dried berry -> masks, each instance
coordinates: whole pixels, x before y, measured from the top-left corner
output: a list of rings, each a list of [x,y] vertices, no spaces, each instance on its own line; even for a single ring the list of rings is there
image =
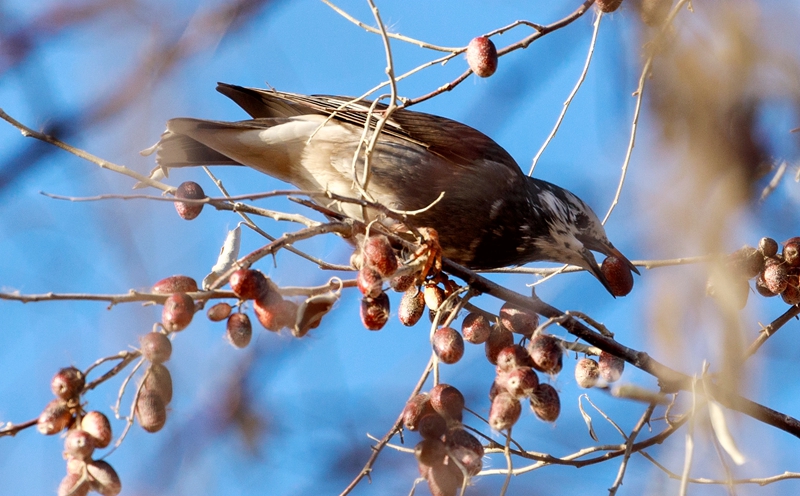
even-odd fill
[[[411,289],[415,285],[416,281],[416,274],[405,274],[403,275],[393,277],[390,281],[390,285],[394,291],[399,292],[405,292]]]
[[[64,444],[65,454],[70,457],[85,461],[90,459],[95,447],[92,437],[89,433],[81,429],[74,429],[69,431],[68,431]]]
[[[491,386],[489,392],[489,398],[492,402],[496,396],[501,392],[507,391],[504,384],[501,384],[502,380],[498,382],[498,378],[496,377]]]
[[[800,304],[800,282],[798,275],[790,274],[787,279],[787,286],[781,294],[781,296],[784,302],[790,305],[795,305]]]
[[[254,300],[261,299],[263,293],[270,290],[270,283],[267,278],[262,272],[252,269],[239,269],[230,276],[229,283],[234,294],[241,300]]]
[[[375,298],[382,292],[382,277],[376,269],[369,265],[364,265],[359,271],[357,277],[357,286],[363,295],[368,297]]]
[[[425,304],[433,311],[438,310],[445,298],[444,291],[434,283],[426,283],[423,287],[423,292]]]
[[[259,321],[264,328],[272,332],[276,332],[285,327],[293,327],[297,319],[298,305],[290,300],[263,298],[255,301],[253,308]]]
[[[162,429],[166,421],[166,405],[159,395],[142,389],[136,402],[135,413],[136,418],[142,428],[151,433],[157,432]]]
[[[757,276],[755,284],[756,291],[762,296],[767,297],[773,297],[778,295],[773,292],[767,287],[766,282],[764,278],[764,273],[762,272]]]
[[[509,429],[516,423],[520,416],[521,412],[521,405],[519,400],[515,398],[509,393],[504,391],[498,394],[492,402],[488,419],[489,425],[493,430],[498,431]]]
[[[534,364],[529,352],[523,346],[516,344],[504,348],[498,353],[496,358],[497,372],[508,372],[517,367],[532,367]]]
[[[191,277],[180,275],[175,275],[163,279],[154,284],[152,288],[152,293],[163,294],[169,294],[181,292],[185,293],[198,292],[198,287],[197,282]]]
[[[226,339],[234,346],[238,348],[244,348],[250,343],[252,336],[252,326],[249,317],[244,313],[233,313],[228,319],[226,329]]]
[[[583,358],[576,363],[575,372],[575,378],[580,388],[590,388],[595,386],[600,376],[599,364],[593,359],[589,358]]]
[[[83,372],[74,367],[61,368],[54,376],[51,381],[51,391],[58,397],[64,399],[70,399],[79,395],[82,391],[85,384],[85,378]]]
[[[507,302],[501,308],[499,314],[501,324],[510,331],[517,334],[521,334],[528,337],[532,336],[539,324],[539,316],[535,313]]]
[[[629,294],[633,287],[634,281],[631,271],[627,265],[621,260],[613,256],[608,256],[603,262],[601,266],[601,271],[606,280],[613,295],[621,297]]]
[[[86,461],[74,458],[68,456],[67,459],[66,468],[67,474],[84,474],[86,467]]]
[[[531,395],[539,385],[539,378],[535,371],[529,367],[518,367],[509,371],[498,373],[495,383],[506,391],[518,399]]]
[[[197,200],[207,198],[201,186],[193,181],[188,181],[180,184],[175,193],[175,197],[179,199],[186,199]],[[191,203],[176,201],[174,205],[180,217],[186,220],[192,220],[199,216],[204,206],[204,203]]]
[[[432,340],[433,349],[440,361],[447,364],[452,364],[458,362],[462,357],[464,353],[464,342],[462,336],[454,329],[450,327],[441,327],[435,331]]]
[[[780,294],[785,290],[788,283],[788,274],[783,264],[769,260],[764,270],[764,274],[763,278],[766,286],[770,291],[776,294]]]
[[[390,313],[390,304],[389,299],[385,292],[381,292],[378,297],[374,298],[367,297],[363,297],[361,303],[361,309],[360,314],[363,325],[369,330],[378,331],[387,323]]]
[[[460,422],[462,418],[465,401],[463,394],[456,388],[448,384],[440,383],[431,389],[430,394],[429,392],[431,408],[447,420]]]
[[[166,299],[162,312],[162,324],[165,330],[169,332],[178,332],[184,330],[191,323],[195,310],[194,300],[185,293],[174,293]]]
[[[415,446],[415,456],[420,464],[424,465],[429,467],[439,463],[442,463],[447,455],[447,449],[445,443],[438,439],[425,439]]]
[[[419,434],[425,439],[438,439],[446,433],[447,429],[447,422],[442,416],[437,413],[428,413],[421,418],[419,422]]]
[[[461,488],[464,477],[463,473],[459,467],[449,459],[436,463],[426,469],[423,475],[426,479],[432,496],[455,496]],[[421,467],[421,473],[423,472]]]
[[[88,474],[92,478],[91,485],[92,490],[104,496],[116,496],[120,493],[122,488],[120,479],[117,473],[109,463],[100,460],[88,462],[87,468]]]
[[[416,287],[412,287],[403,293],[398,310],[398,319],[406,326],[413,326],[418,322],[423,314],[425,307],[423,292]]]
[[[610,13],[616,11],[622,3],[622,0],[595,0],[595,5],[601,12],[606,13]]]
[[[426,414],[434,412],[433,408],[430,402],[430,396],[426,393],[420,393],[411,398],[406,404],[403,411],[403,424],[407,430],[416,431],[419,427],[420,419]]]
[[[533,367],[537,370],[552,375],[556,375],[562,370],[563,351],[561,346],[557,339],[551,335],[543,333],[539,333],[532,338],[527,347],[529,353],[534,363]]]
[[[475,344],[482,344],[488,339],[491,332],[491,325],[486,317],[477,313],[469,313],[464,319],[462,325],[462,334],[464,339],[469,342]]]
[[[603,350],[600,354],[598,359],[600,375],[603,379],[609,383],[613,383],[619,380],[624,370],[625,361],[622,359]]]
[[[496,366],[498,355],[503,348],[513,345],[513,336],[511,332],[500,325],[497,325],[492,327],[489,337],[485,343],[485,353],[488,361]]]
[[[456,459],[465,469],[470,476],[475,476],[482,470],[482,459],[484,455],[484,449],[479,440],[474,436],[461,427],[453,427],[447,431],[445,442],[448,450],[451,457]]]
[[[382,235],[372,236],[366,239],[362,247],[362,254],[368,265],[370,265],[383,277],[389,277],[397,271],[398,265],[397,258],[387,237]]]
[[[498,56],[496,48],[493,42],[488,38],[484,36],[480,36],[473,39],[469,44],[466,51],[467,62],[470,68],[477,76],[485,78],[491,76],[496,72],[498,64]]]
[[[172,344],[170,340],[165,334],[158,332],[151,332],[140,337],[140,350],[145,359],[153,363],[163,363],[170,359],[172,351]]]
[[[60,496],[86,496],[90,489],[90,482],[80,474],[74,473],[76,474],[67,474],[62,480],[58,488],[57,495]]]
[[[759,243],[759,250],[763,256],[767,258],[771,258],[776,256],[778,251],[778,243],[772,238],[766,237],[762,237]]]
[[[207,313],[208,319],[214,322],[218,322],[226,319],[230,316],[232,309],[231,305],[225,302],[221,302],[214,305],[208,309]]]
[[[758,250],[749,246],[745,246],[729,255],[727,262],[731,269],[746,279],[756,277],[764,268],[765,259],[762,253]]]
[[[53,435],[65,429],[70,423],[72,419],[72,414],[65,401],[60,399],[55,399],[50,402],[41,413],[37,422],[37,428],[39,432],[45,435]]]
[[[794,237],[784,242],[784,246],[782,254],[782,257],[786,264],[792,267],[800,266],[800,237]]]
[[[530,397],[530,406],[535,415],[540,419],[547,422],[555,422],[560,413],[560,399],[556,390],[550,385],[542,382]]]
[[[108,446],[112,438],[112,430],[108,417],[101,412],[97,411],[90,411],[84,415],[81,421],[81,429],[91,436],[95,447],[101,449]]]
[[[144,391],[157,395],[163,402],[165,406],[169,404],[173,396],[173,384],[170,372],[164,365],[153,363],[147,370],[144,381]]]

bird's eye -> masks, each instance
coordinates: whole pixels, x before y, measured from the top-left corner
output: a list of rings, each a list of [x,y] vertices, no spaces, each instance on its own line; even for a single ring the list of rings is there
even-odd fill
[[[589,220],[588,216],[582,213],[578,213],[576,217],[575,222],[576,227],[580,230],[582,230],[586,229],[589,225]]]

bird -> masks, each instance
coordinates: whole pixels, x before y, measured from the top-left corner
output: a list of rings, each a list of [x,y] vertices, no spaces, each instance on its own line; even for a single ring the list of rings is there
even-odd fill
[[[244,165],[304,190],[319,193],[312,198],[329,209],[359,220],[370,220],[370,213],[358,205],[334,201],[324,194],[330,192],[347,197],[365,197],[396,211],[413,212],[408,218],[412,225],[436,230],[443,256],[472,270],[497,269],[541,260],[579,266],[591,273],[610,293],[614,294],[592,251],[617,258],[633,272],[640,272],[608,239],[604,227],[592,209],[573,193],[549,182],[527,176],[508,152],[482,132],[452,119],[396,107],[383,121],[368,162],[368,180],[364,168],[365,126],[374,131],[388,105],[347,97],[323,95],[305,95],[219,83],[216,88],[250,115],[250,119],[232,122],[182,117],[169,120],[159,142],[141,153],[157,155],[153,178],[175,167],[218,165]]]

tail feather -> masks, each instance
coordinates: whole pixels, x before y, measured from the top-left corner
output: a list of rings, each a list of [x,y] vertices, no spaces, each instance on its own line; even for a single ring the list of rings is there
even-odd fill
[[[186,135],[174,132],[168,129],[162,136],[156,147],[156,161],[159,166],[168,168],[194,166],[223,165],[242,165],[242,164]]]

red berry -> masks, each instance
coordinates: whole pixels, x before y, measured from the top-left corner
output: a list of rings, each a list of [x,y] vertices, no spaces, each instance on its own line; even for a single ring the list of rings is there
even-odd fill
[[[383,277],[389,277],[397,271],[398,265],[397,257],[394,252],[387,237],[382,234],[377,236],[372,236],[366,239],[362,247],[363,256],[369,266],[370,265]]]
[[[151,332],[140,337],[140,350],[145,359],[153,363],[163,363],[170,359],[172,351],[172,344],[169,338],[164,334],[160,332]]]
[[[518,399],[531,395],[539,385],[539,380],[535,371],[529,367],[518,367],[509,371],[498,373],[495,383],[513,396]]]
[[[588,358],[583,358],[577,362],[575,369],[575,377],[579,387],[584,388],[590,388],[595,386],[600,376],[599,364],[594,359]]]
[[[489,337],[485,343],[485,353],[489,362],[496,365],[498,355],[503,348],[513,345],[513,334],[502,326],[497,326],[492,327]]]
[[[377,298],[363,297],[361,303],[361,309],[360,314],[363,325],[369,330],[378,331],[387,323],[390,313],[390,302],[388,297],[385,292],[381,292]]]
[[[509,392],[500,392],[494,399],[491,405],[488,422],[490,427],[496,431],[502,431],[510,428],[516,423],[520,416],[521,412],[521,405],[518,399],[514,398]]]
[[[437,413],[428,413],[421,418],[419,422],[419,434],[425,439],[438,439],[446,433],[447,429],[447,422],[442,416]]]
[[[624,370],[625,361],[622,359],[603,350],[600,354],[598,359],[600,375],[604,380],[610,383],[616,382],[621,376]]]
[[[72,414],[65,401],[61,399],[55,399],[50,402],[41,413],[37,422],[37,428],[39,432],[45,435],[52,435],[62,431],[69,425],[72,419]]]
[[[420,467],[421,474],[425,470],[423,475],[427,480],[430,492],[434,496],[455,496],[462,486],[464,476],[460,468],[446,457],[445,461],[441,461],[429,467]]]
[[[634,283],[633,276],[628,266],[619,259],[613,256],[609,256],[603,262],[601,266],[601,271],[609,285],[611,292],[614,296],[624,296],[630,293]]]
[[[480,36],[473,39],[469,44],[466,51],[467,61],[471,69],[477,76],[485,78],[494,74],[497,69],[498,63],[498,56],[496,48],[493,42],[488,37]]]
[[[800,266],[800,237],[794,237],[784,242],[784,246],[782,254],[783,259],[789,266],[794,267]]]
[[[108,418],[102,413],[98,411],[90,411],[84,415],[81,421],[81,429],[91,436],[95,447],[101,449],[108,446],[112,438],[112,429]]]
[[[560,413],[560,399],[556,390],[550,385],[542,382],[530,397],[530,406],[535,415],[540,419],[547,422],[555,422]]]
[[[423,292],[425,304],[433,311],[438,310],[445,298],[444,291],[434,283],[426,283],[423,287]]]
[[[65,453],[70,457],[85,461],[90,459],[95,447],[92,437],[89,433],[80,429],[74,429],[69,431],[68,431],[64,444]]]
[[[191,323],[195,310],[194,300],[185,293],[174,293],[166,299],[162,312],[162,324],[165,330],[169,332],[178,332],[184,330]]]
[[[398,319],[406,326],[413,326],[419,321],[424,312],[425,306],[423,292],[416,287],[412,287],[403,293],[398,310]]]
[[[764,276],[763,278],[767,289],[776,294],[780,294],[785,290],[788,283],[788,273],[784,265],[778,262],[775,262],[771,259],[767,264],[764,270]]]
[[[406,275],[397,276],[393,277],[390,281],[390,285],[394,291],[399,292],[405,292],[411,289],[415,285],[416,281],[416,274],[404,274]]]
[[[403,424],[407,430],[416,431],[419,427],[420,419],[425,415],[434,411],[430,402],[430,396],[426,393],[420,393],[411,398],[406,404],[403,411]]]
[[[730,255],[727,261],[729,266],[739,275],[746,279],[756,277],[764,268],[765,260],[761,251],[749,246],[744,246]]]
[[[82,391],[85,384],[85,378],[82,371],[74,367],[65,367],[55,374],[51,381],[51,391],[58,397],[64,399],[70,399],[79,395]]]
[[[498,372],[508,372],[517,367],[533,367],[534,365],[533,361],[528,351],[520,345],[515,344],[504,348],[497,354],[496,363]]]
[[[67,474],[62,480],[58,488],[57,495],[60,496],[86,496],[90,489],[90,484],[89,480],[83,477],[82,474],[74,473],[76,474]]]
[[[790,274],[787,279],[787,286],[781,294],[781,296],[784,302],[790,305],[795,305],[800,304],[800,282],[798,275]]]
[[[464,339],[469,342],[475,344],[481,344],[487,341],[491,332],[491,326],[487,318],[480,314],[476,313],[469,313],[464,319],[462,325],[462,334]]]
[[[447,364],[452,364],[458,362],[462,357],[464,353],[464,342],[462,336],[454,329],[450,327],[443,327],[435,330],[432,340],[433,349],[440,361]]]
[[[425,439],[415,446],[415,456],[419,463],[428,467],[441,463],[447,455],[447,449],[444,443],[438,439]]]
[[[528,337],[532,336],[539,324],[539,316],[535,313],[507,302],[502,307],[499,313],[500,321],[505,328],[514,333],[521,334]]]
[[[263,327],[268,330],[276,333],[285,327],[294,327],[297,317],[298,305],[290,300],[263,298],[256,300],[253,307],[257,318]]]
[[[103,496],[116,496],[120,493],[122,488],[120,479],[118,475],[111,465],[101,459],[88,463],[87,467],[88,475],[92,478],[91,487],[93,491],[97,492]]]
[[[383,279],[376,269],[369,265],[365,265],[358,271],[357,280],[357,286],[363,295],[368,297],[375,298],[382,292],[382,283]]]
[[[143,393],[146,392],[157,395],[163,402],[165,406],[169,404],[173,396],[173,384],[170,372],[163,364],[152,363],[148,369],[144,381]]]
[[[469,475],[474,476],[482,470],[482,459],[484,455],[484,448],[478,439],[461,427],[453,427],[447,431],[445,442],[450,455],[463,465]]]
[[[534,336],[528,344],[527,349],[534,363],[533,367],[537,370],[552,375],[556,375],[562,370],[563,351],[561,346],[557,339],[551,335],[543,333],[539,333]]]
[[[766,282],[764,278],[764,273],[762,272],[757,276],[755,284],[756,291],[762,296],[767,297],[773,297],[778,295],[773,292],[767,287]]]
[[[460,422],[462,418],[465,401],[463,394],[456,388],[447,384],[441,383],[431,389],[430,393],[430,402],[432,409],[447,420]]]
[[[226,319],[230,316],[232,309],[231,305],[225,302],[221,302],[214,305],[208,309],[207,313],[208,319],[214,322],[218,322]]]
[[[759,245],[759,250],[763,256],[767,258],[771,258],[776,256],[778,251],[778,244],[773,238],[765,237],[760,240]]]
[[[179,199],[188,199],[197,200],[207,198],[201,186],[193,181],[188,181],[180,184],[176,190],[175,197]],[[173,203],[180,217],[186,220],[192,220],[199,216],[204,206],[204,203],[189,203],[177,201]]]
[[[226,339],[234,346],[238,348],[244,348],[250,343],[252,336],[252,326],[249,317],[243,313],[233,313],[228,319],[226,329]]]
[[[229,280],[230,285],[232,290],[237,297],[242,300],[256,300],[261,298],[262,294],[270,289],[268,279],[262,272],[252,269],[239,269],[232,274]]]
[[[163,279],[154,284],[152,288],[152,293],[163,294],[169,294],[181,292],[188,293],[198,291],[198,286],[196,281],[191,277],[180,275],[175,275]]]
[[[159,395],[142,390],[137,400],[135,410],[136,418],[142,428],[151,433],[157,432],[162,429],[166,421],[166,406]]]

